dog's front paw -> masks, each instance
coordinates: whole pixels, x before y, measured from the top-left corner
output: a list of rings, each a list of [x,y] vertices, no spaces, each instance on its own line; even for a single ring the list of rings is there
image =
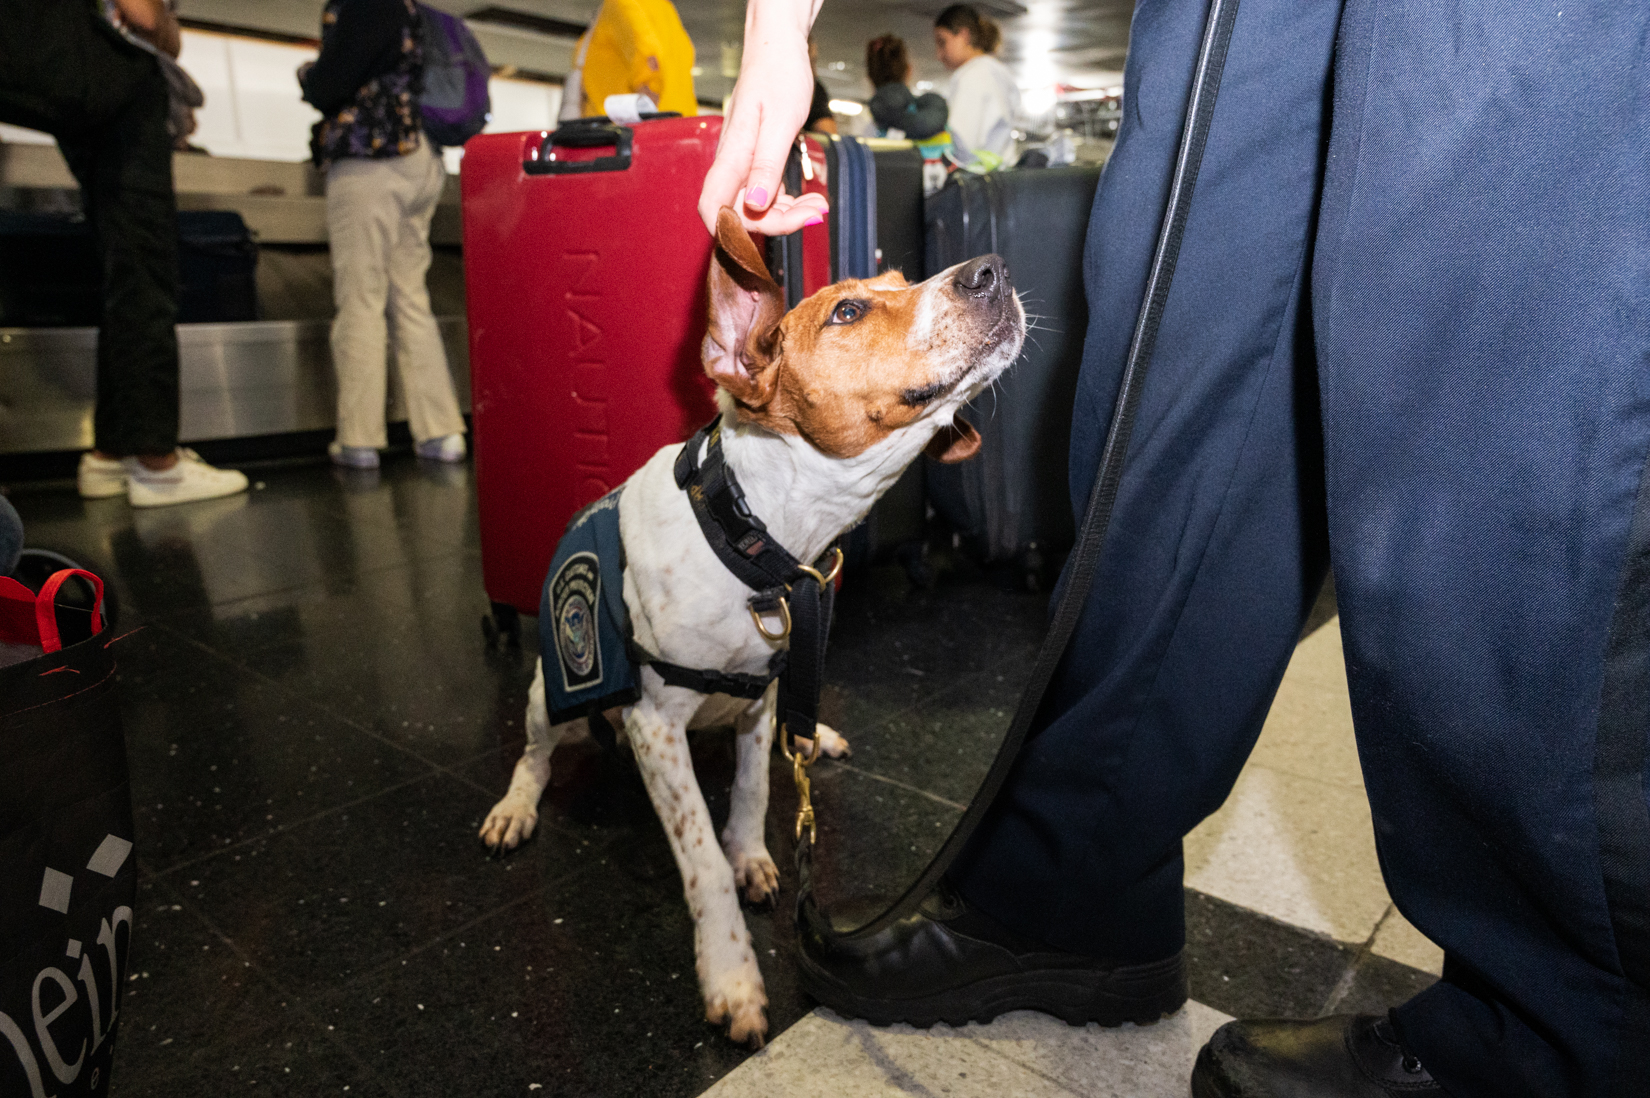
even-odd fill
[[[501,855],[514,849],[533,835],[538,819],[537,807],[527,802],[525,798],[509,793],[495,805],[484,821],[479,833],[482,842],[493,855]]]
[[[764,848],[751,855],[733,851],[728,852],[729,861],[733,869],[736,886],[744,891],[746,898],[753,903],[763,903],[776,899],[779,889],[779,872],[771,857]]]
[[[714,1025],[727,1025],[730,1038],[737,1043],[748,1043],[757,1048],[762,1047],[767,1029],[765,1010],[767,1003],[763,982],[759,971],[752,961],[707,982],[705,994],[706,1018]]]
[[[820,752],[830,758],[838,759],[851,756],[852,750],[847,740],[831,728],[823,724],[817,724],[816,730],[820,743]]]

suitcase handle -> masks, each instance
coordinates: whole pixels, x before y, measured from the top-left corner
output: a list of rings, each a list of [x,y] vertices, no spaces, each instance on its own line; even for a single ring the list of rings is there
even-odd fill
[[[524,173],[535,175],[579,174],[627,170],[631,162],[634,135],[628,127],[616,124],[604,115],[572,120],[546,135],[523,163]],[[613,146],[616,152],[611,156],[582,160],[557,160],[555,148],[597,148]],[[681,116],[676,112],[650,112],[640,116],[643,121]]]
[[[584,174],[627,170],[631,165],[633,138],[630,129],[602,121],[603,125],[597,126],[570,124],[550,133],[543,139],[535,157],[522,163],[524,172],[530,175]],[[611,145],[615,150],[613,155],[581,160],[559,160],[555,158],[555,148],[597,148]]]
[[[570,121],[545,136],[531,158],[523,162],[524,172],[534,175],[577,174],[626,170],[630,167],[633,145],[633,132],[629,127],[613,123],[607,116],[595,116]],[[557,148],[600,148],[609,146],[616,148],[614,155],[586,160],[557,160],[553,151]],[[680,112],[650,112],[640,115],[642,122],[681,117]]]

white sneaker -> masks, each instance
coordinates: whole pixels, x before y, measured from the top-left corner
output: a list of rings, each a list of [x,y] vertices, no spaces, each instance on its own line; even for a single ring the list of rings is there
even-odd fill
[[[460,432],[421,441],[415,445],[415,453],[420,458],[450,463],[462,462],[466,458],[467,451],[464,435]]]
[[[125,463],[120,459],[106,459],[98,457],[94,452],[88,451],[82,454],[77,473],[77,484],[79,495],[85,499],[95,499],[108,498],[127,493],[127,475]]]
[[[178,447],[178,460],[169,470],[150,470],[135,458],[124,459],[128,477],[128,493],[130,504],[135,507],[157,507],[227,496],[248,490],[248,479],[239,471],[218,469],[206,463],[190,448]]]
[[[380,466],[380,458],[377,450],[370,447],[359,447],[343,445],[335,440],[328,444],[328,454],[334,464],[349,468],[377,470]]]

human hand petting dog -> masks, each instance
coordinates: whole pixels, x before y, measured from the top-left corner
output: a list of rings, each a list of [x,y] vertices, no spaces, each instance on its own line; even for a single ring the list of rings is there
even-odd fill
[[[824,197],[813,195],[794,197],[784,193],[782,179],[786,159],[807,117],[815,84],[806,39],[823,0],[749,0],[740,73],[729,104],[715,160],[705,180],[697,208],[708,230],[715,235],[718,211],[725,206],[737,209],[745,230],[770,236],[787,234],[820,221],[829,208]]]

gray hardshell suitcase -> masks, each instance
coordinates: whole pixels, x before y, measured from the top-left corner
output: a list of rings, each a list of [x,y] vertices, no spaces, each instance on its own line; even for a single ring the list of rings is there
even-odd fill
[[[1008,170],[980,175],[959,172],[925,204],[927,270],[932,273],[971,258],[994,253],[1005,259],[1012,282],[1028,313],[1037,317],[1021,358],[992,390],[978,395],[964,414],[980,429],[984,442],[972,460],[949,466],[925,458],[928,500],[971,555],[986,565],[1011,562],[1021,567],[1030,586],[1070,548],[1075,534],[1067,481],[1070,422],[1087,321],[1082,270],[1084,242],[1100,172],[1098,167]]]

